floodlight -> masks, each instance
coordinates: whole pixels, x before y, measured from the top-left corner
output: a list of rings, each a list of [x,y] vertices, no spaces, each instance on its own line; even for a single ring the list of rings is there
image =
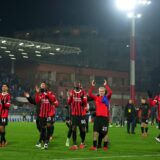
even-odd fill
[[[137,1],[135,0],[116,0],[116,2],[117,8],[123,11],[131,11],[135,9]]]

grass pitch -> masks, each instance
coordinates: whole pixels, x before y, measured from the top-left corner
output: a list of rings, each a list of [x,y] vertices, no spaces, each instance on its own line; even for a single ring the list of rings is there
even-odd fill
[[[67,130],[65,123],[55,122],[55,129],[54,138],[50,144],[48,150],[43,150],[35,148],[35,145],[38,140],[39,136],[35,123],[25,122],[11,122],[7,127],[7,135],[6,135],[8,143],[7,147],[0,148],[0,159],[3,160],[102,160],[107,159],[116,160],[145,160],[160,160],[160,143],[155,142],[154,137],[160,132],[153,126],[149,126],[149,133],[148,137],[142,138],[140,133],[140,129],[139,125],[136,129],[136,135],[128,135],[126,132],[126,127],[120,128],[113,127],[109,129],[109,135],[110,143],[108,151],[104,151],[100,149],[96,151],[89,151],[89,148],[92,144],[92,124],[90,124],[89,132],[86,136],[86,143],[87,147],[83,150],[71,151],[65,145]],[[80,143],[80,139],[78,137],[78,143]],[[72,139],[70,142],[72,143]]]

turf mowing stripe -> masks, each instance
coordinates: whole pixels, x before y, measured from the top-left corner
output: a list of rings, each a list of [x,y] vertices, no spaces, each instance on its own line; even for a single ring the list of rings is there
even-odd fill
[[[53,160],[88,160],[91,159],[89,160],[96,159],[104,159],[108,158],[106,159],[120,158],[133,158],[141,156],[142,157],[160,157],[160,154],[154,155],[150,154],[152,155],[123,155],[111,156],[99,157],[95,157],[81,158],[73,158],[59,159],[50,159]]]

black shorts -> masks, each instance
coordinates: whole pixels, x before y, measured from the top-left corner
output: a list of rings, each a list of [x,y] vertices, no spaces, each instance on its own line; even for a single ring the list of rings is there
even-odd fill
[[[109,121],[110,120],[106,117],[97,116],[96,118],[95,116],[94,123],[94,128],[93,126],[94,132],[100,132],[98,133],[103,132],[108,133]]]
[[[68,128],[72,128],[72,126],[71,121],[66,121],[66,124]]]
[[[41,130],[40,118],[38,116],[36,119],[36,126],[39,131]]]
[[[141,120],[141,124],[142,123],[148,124],[148,119],[146,118],[142,118]]]
[[[46,117],[48,118],[44,117],[40,117],[40,125],[41,127],[45,127],[47,124],[51,124],[51,126],[54,122],[54,117],[53,116],[51,117]]]
[[[8,125],[8,118],[0,118],[0,126],[4,126]]]
[[[74,126],[85,127],[86,125],[86,121],[85,116],[72,116],[71,118],[71,122],[72,126]]]
[[[158,121],[158,129],[160,129],[160,121]]]

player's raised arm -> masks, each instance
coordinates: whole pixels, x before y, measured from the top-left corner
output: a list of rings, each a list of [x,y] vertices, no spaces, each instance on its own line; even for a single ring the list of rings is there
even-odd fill
[[[24,96],[26,97],[29,102],[30,103],[34,105],[36,105],[36,103],[35,98],[31,97],[29,93],[28,92],[24,92]]]
[[[95,100],[96,98],[97,97],[93,94],[93,90],[95,86],[95,82],[96,81],[92,80],[90,89],[89,89],[88,93],[89,97]]]
[[[107,91],[107,95],[108,99],[110,99],[112,95],[112,91],[108,85],[107,81],[105,79],[104,81],[104,85]]]
[[[73,99],[73,95],[72,91],[73,90],[69,91],[68,98],[68,104],[71,105]]]
[[[38,86],[35,86],[36,95],[35,96],[35,100],[36,104],[40,102],[40,95],[39,97],[40,90]]]

